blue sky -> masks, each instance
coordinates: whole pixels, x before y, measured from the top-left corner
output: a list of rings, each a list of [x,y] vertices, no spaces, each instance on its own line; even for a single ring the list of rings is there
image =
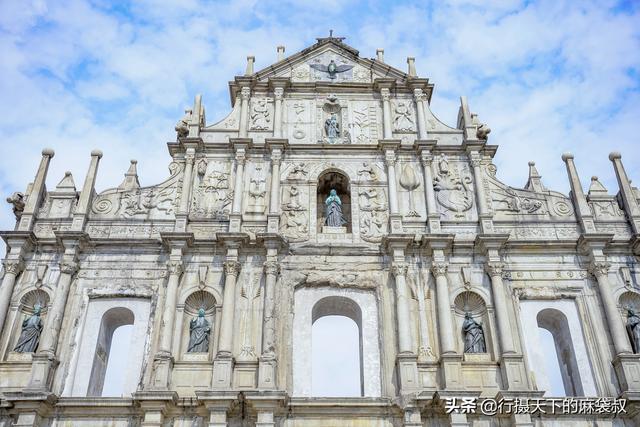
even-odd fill
[[[34,176],[42,148],[51,145],[56,151],[47,183],[52,189],[69,169],[80,189],[92,149],[99,148],[104,152],[97,183],[98,192],[119,184],[131,158],[137,158],[141,183],[148,186],[166,177],[169,160],[165,143],[175,138],[173,127],[197,92],[203,94],[209,124],[225,116],[230,108],[227,82],[244,71],[246,55],[255,54],[257,69],[276,61],[276,45],[285,44],[288,54],[296,53],[333,29],[365,57],[374,57],[376,48],[384,48],[386,62],[405,70],[407,56],[415,56],[418,73],[436,85],[431,107],[442,121],[454,126],[460,95],[468,96],[472,111],[493,128],[489,143],[501,145],[495,160],[500,178],[512,186],[523,186],[527,176],[527,161],[534,159],[547,187],[567,192],[568,185],[560,153],[572,150],[585,188],[591,175],[598,175],[612,193],[618,191],[607,153],[619,149],[630,176],[640,179],[636,170],[640,155],[635,124],[640,116],[640,3],[608,1],[497,1],[469,0],[405,2],[339,0],[289,1],[250,0],[210,2],[194,0],[176,0],[121,2],[74,0],[56,1],[4,0],[0,2],[0,102],[0,187],[4,196],[24,189]],[[0,225],[4,230],[13,227],[13,216],[8,203],[0,212]]]

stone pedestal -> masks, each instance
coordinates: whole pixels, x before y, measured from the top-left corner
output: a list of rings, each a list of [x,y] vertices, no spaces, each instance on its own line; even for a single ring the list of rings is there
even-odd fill
[[[266,391],[264,392],[245,392],[245,398],[247,403],[252,410],[255,411],[257,420],[256,427],[276,427],[276,415],[283,413],[284,408],[287,400],[287,394],[283,391]]]
[[[258,374],[258,389],[276,389],[276,373],[277,361],[273,358],[269,358],[261,357],[259,361]]]
[[[52,374],[57,367],[59,363],[55,355],[49,353],[41,352],[42,353],[37,353],[32,356],[32,365],[30,382],[25,390],[29,391],[40,392],[51,389],[52,382],[53,378]]]
[[[228,358],[218,358],[214,361],[213,366],[213,370],[212,387],[215,389],[230,389],[231,385],[234,363],[234,359],[230,357]]]
[[[464,384],[462,377],[462,364],[463,356],[459,354],[451,354],[443,354],[440,359],[442,372],[443,385],[446,391],[454,390],[463,390]]]
[[[327,234],[345,234],[348,232],[347,231],[346,227],[340,227],[328,226],[324,225],[323,227],[322,225],[322,233]]]
[[[143,419],[141,423],[142,427],[164,427],[165,416],[170,407],[176,404],[178,397],[177,392],[163,391],[143,391],[141,392],[137,392],[133,395],[134,399],[139,405],[143,412]]]
[[[227,391],[196,391],[197,399],[202,402],[209,412],[209,420],[206,425],[209,427],[227,427],[227,413],[234,401],[238,400],[238,396],[237,392]]]
[[[500,360],[500,367],[503,380],[503,389],[511,391],[524,391],[530,389],[529,384],[527,371],[524,362],[523,356],[518,354],[503,354]]]
[[[154,358],[154,376],[152,381],[151,388],[155,390],[167,390],[169,386],[171,379],[171,375],[173,367],[174,361],[173,357],[169,354],[158,353]]]
[[[50,416],[57,399],[55,395],[47,392],[42,393],[38,392],[4,392],[4,399],[12,406],[12,412],[17,414],[17,418],[13,426],[28,427],[38,427],[49,424],[46,419]]]
[[[397,357],[396,367],[400,385],[401,394],[404,395],[412,393],[419,389],[419,384],[417,364],[417,355],[409,354],[399,354]]]
[[[618,354],[613,360],[614,368],[622,391],[640,392],[640,360],[637,354]]]

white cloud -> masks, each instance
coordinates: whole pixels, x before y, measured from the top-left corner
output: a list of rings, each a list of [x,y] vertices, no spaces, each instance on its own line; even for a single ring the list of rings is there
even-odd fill
[[[0,182],[5,194],[24,189],[33,178],[42,146],[53,146],[57,153],[53,160],[48,186],[53,188],[67,168],[72,170],[78,187],[82,185],[91,149],[100,147],[105,153],[99,172],[98,190],[119,184],[131,158],[138,158],[141,181],[148,186],[165,178],[169,161],[164,142],[174,138],[173,126],[196,93],[203,93],[209,122],[215,122],[226,115],[230,107],[226,82],[244,71],[246,54],[256,54],[257,69],[274,62],[276,45],[286,44],[288,55],[307,46],[333,29],[366,57],[375,57],[375,49],[383,46],[387,63],[405,69],[407,56],[416,56],[418,71],[436,85],[432,105],[435,114],[448,124],[454,124],[460,95],[468,95],[472,110],[492,127],[490,142],[501,146],[496,159],[500,177],[509,184],[521,186],[526,180],[527,160],[536,160],[546,186],[566,191],[568,186],[560,153],[573,150],[585,188],[591,175],[599,174],[612,193],[617,190],[607,153],[620,149],[630,175],[640,182],[634,167],[640,160],[640,150],[635,149],[633,125],[640,115],[639,87],[640,63],[640,14],[613,8],[617,2],[525,1],[365,2],[328,0],[302,3],[246,0],[223,2],[177,1],[117,3],[84,0],[56,1],[0,1],[0,131],[3,155],[0,159]],[[0,212],[0,226],[11,229],[14,219],[7,204]]]

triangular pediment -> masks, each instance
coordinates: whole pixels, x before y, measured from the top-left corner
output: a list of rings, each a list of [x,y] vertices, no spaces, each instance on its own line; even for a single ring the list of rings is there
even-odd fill
[[[389,78],[399,81],[404,81],[409,78],[408,74],[381,61],[375,59],[361,58],[357,50],[342,42],[342,38],[329,37],[318,39],[317,43],[277,62],[249,76],[259,82],[264,82],[274,78],[288,78],[293,83],[312,83],[316,82],[339,83],[373,83],[376,78]]]

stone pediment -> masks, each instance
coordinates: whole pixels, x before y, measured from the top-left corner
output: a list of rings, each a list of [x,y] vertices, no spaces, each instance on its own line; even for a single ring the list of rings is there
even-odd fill
[[[408,74],[375,59],[361,58],[358,51],[342,42],[342,38],[329,37],[318,39],[317,43],[259,71],[248,77],[252,78],[260,82],[266,82],[270,79],[277,78],[288,78],[294,83],[311,83],[316,82],[339,83],[371,83],[378,78],[385,78],[403,82],[409,78]]]

